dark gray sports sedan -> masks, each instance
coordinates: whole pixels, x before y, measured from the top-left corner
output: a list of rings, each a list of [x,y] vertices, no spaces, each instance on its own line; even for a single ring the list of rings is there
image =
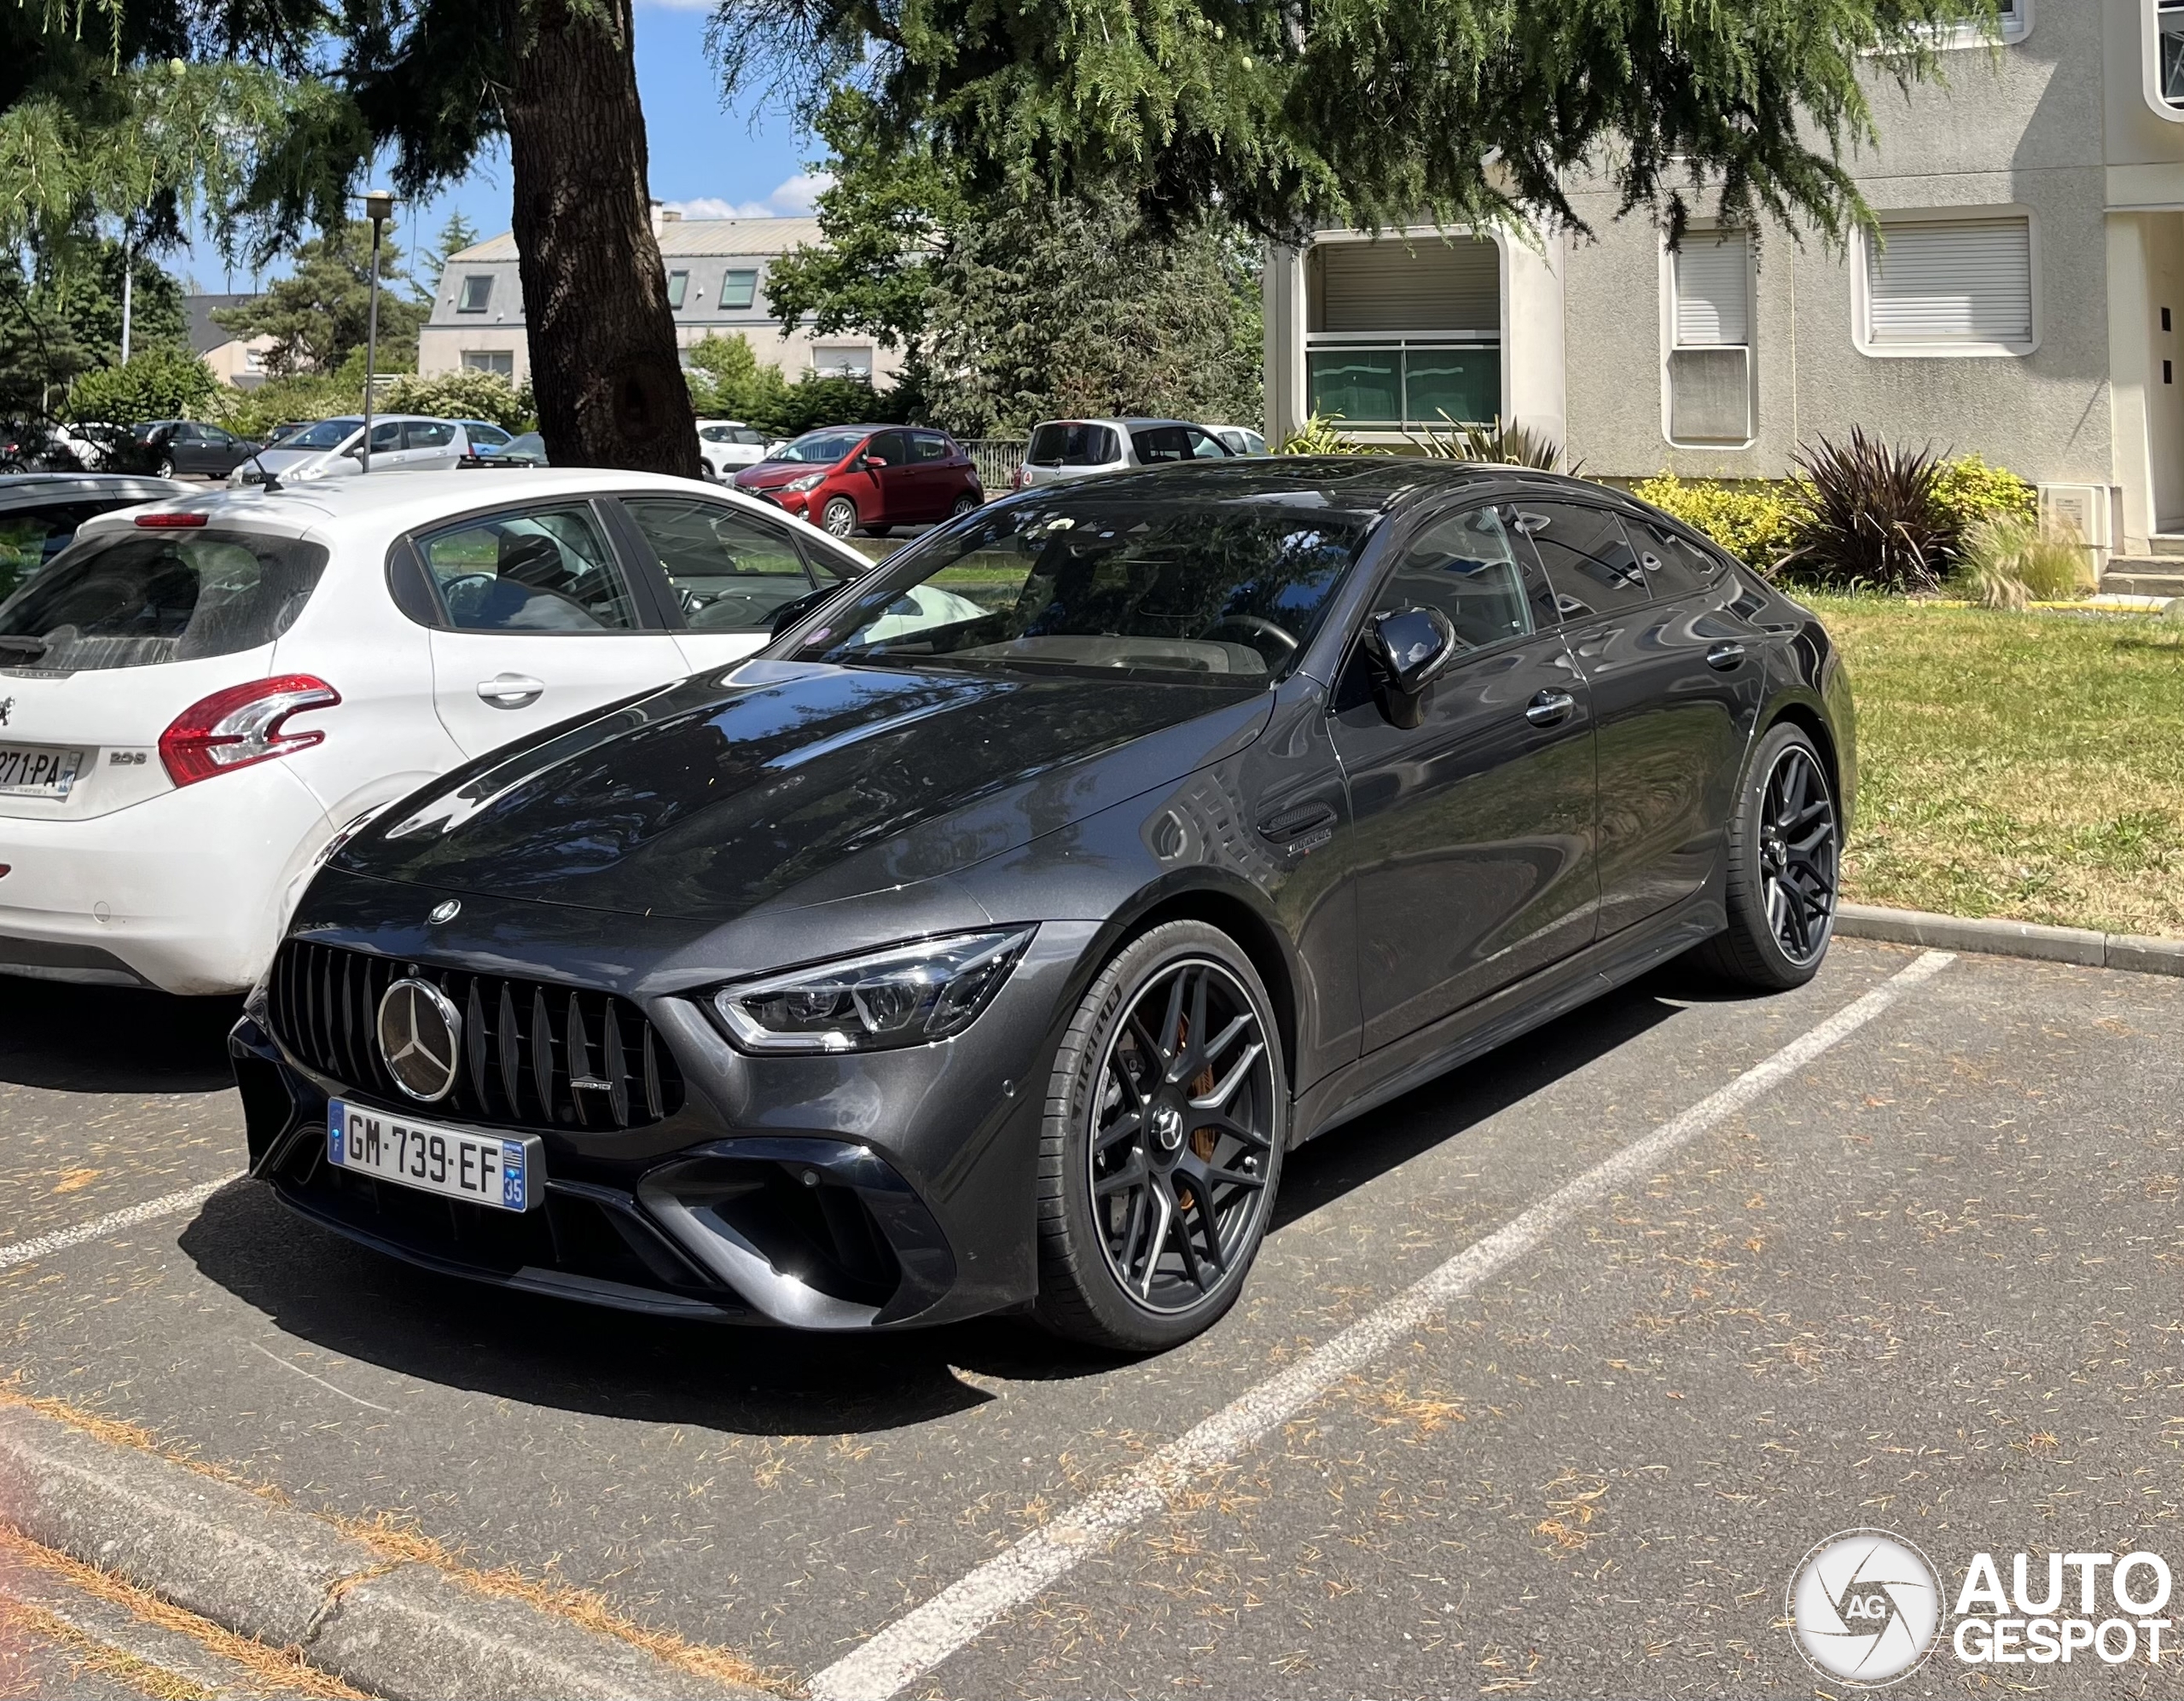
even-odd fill
[[[927,535],[863,578],[790,609],[761,656],[648,694],[476,762],[382,812],[330,856],[233,1040],[255,1171],[303,1214],[383,1251],[453,1274],[650,1312],[841,1330],[937,1322],[1016,1307],[1076,1338],[1141,1350],[1186,1340],[1233,1304],[1265,1231],[1287,1151],[1683,951],[1763,990],[1804,982],[1827,950],[1854,780],[1850,696],[1819,621],[1693,533],[1616,491],[1531,471],[1379,458],[1210,462],[1021,493]]]

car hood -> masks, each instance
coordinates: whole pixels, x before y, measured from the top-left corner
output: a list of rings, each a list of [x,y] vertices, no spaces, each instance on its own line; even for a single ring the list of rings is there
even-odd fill
[[[834,467],[819,463],[764,461],[754,464],[738,473],[734,482],[740,487],[749,489],[769,489],[776,488],[810,473],[831,473]]]
[[[692,680],[467,766],[388,810],[331,859],[340,871],[448,891],[722,924],[764,904],[802,905],[857,897],[958,872],[1188,773],[1254,738],[1270,711],[1271,693],[1180,682],[912,672],[756,660]]]

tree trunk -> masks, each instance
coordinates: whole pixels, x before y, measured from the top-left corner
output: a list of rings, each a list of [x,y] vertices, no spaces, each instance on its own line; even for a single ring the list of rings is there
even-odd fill
[[[551,462],[700,476],[694,415],[680,366],[661,258],[649,218],[647,142],[633,61],[631,0],[502,0],[503,25],[515,55],[506,113],[513,176],[513,233],[518,251],[536,406]]]

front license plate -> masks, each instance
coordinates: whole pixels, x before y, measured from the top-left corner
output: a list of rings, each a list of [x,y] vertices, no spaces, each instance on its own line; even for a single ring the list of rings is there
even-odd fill
[[[527,1211],[543,1202],[546,1180],[541,1158],[542,1141],[537,1136],[509,1138],[411,1120],[334,1100],[328,1105],[328,1157],[333,1165],[428,1192],[515,1212]]]
[[[81,750],[34,746],[0,746],[0,794],[38,796],[67,798],[82,763],[84,753]]]

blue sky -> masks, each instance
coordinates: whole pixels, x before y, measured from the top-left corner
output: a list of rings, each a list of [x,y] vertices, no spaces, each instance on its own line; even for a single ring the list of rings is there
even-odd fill
[[[723,108],[717,75],[703,49],[711,4],[637,0],[636,48],[638,78],[648,126],[652,194],[693,217],[806,212],[815,187],[804,171],[817,146],[784,115],[746,102],[739,111]],[[398,241],[410,253],[431,246],[450,212],[459,209],[484,236],[503,232],[509,224],[509,174],[504,151],[480,160],[465,178],[423,206],[399,209]],[[254,279],[246,271],[228,272],[210,243],[169,258],[169,268],[206,290],[250,289]],[[276,264],[258,282],[285,270]]]

